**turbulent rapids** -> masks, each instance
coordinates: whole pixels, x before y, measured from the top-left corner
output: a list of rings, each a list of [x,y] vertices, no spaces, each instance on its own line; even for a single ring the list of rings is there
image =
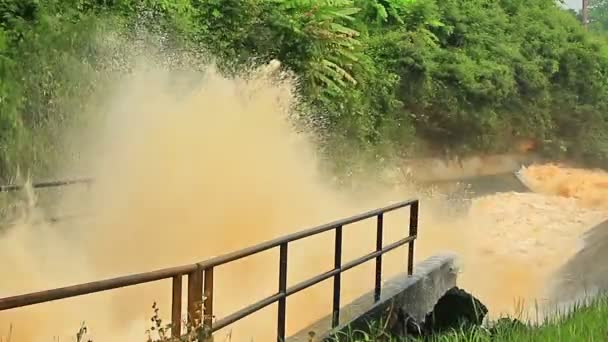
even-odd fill
[[[537,164],[521,168],[517,173],[518,180],[511,174],[474,178],[466,182],[473,191],[467,196],[469,204],[466,214],[446,223],[423,224],[434,232],[438,230],[450,232],[448,236],[439,239],[438,234],[429,240],[421,239],[425,250],[453,249],[463,256],[464,267],[459,279],[462,285],[477,293],[481,299],[489,304],[490,314],[495,318],[502,314],[515,315],[523,319],[537,318],[549,313],[557,305],[572,301],[606,288],[608,277],[603,276],[602,266],[589,261],[607,257],[599,245],[606,246],[608,233],[601,223],[608,219],[608,212],[605,202],[608,197],[602,185],[608,180],[608,173],[596,170],[577,169],[551,164]],[[598,239],[589,249],[590,235]],[[585,267],[572,267],[585,261]],[[448,225],[458,232],[452,235],[453,229],[446,229]]]

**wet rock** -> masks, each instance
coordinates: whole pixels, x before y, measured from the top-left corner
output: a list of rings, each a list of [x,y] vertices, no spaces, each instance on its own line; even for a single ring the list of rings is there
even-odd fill
[[[472,295],[458,287],[454,287],[447,292],[444,296],[439,299],[432,312],[427,315],[425,321],[425,330],[429,333],[435,333],[453,329],[465,329],[481,325],[488,312],[487,307]]]

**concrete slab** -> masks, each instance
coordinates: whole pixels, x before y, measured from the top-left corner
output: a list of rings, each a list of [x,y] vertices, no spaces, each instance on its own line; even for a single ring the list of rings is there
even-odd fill
[[[547,304],[549,313],[553,310],[567,311],[577,304],[583,304],[592,299],[598,295],[608,293],[608,219],[585,233],[583,237],[583,248],[567,261],[563,266],[558,269],[553,278],[549,290],[549,300]]]
[[[368,322],[380,319],[383,316],[397,311],[396,308],[400,307],[418,321],[422,321],[427,313],[431,312],[438,300],[450,289],[456,286],[458,268],[456,254],[449,253],[433,256],[417,264],[413,275],[400,274],[385,282],[382,288],[381,298],[376,304],[373,300],[373,290],[342,307],[340,311],[340,324],[335,330],[331,330],[331,314],[286,339],[290,342],[307,342],[322,341],[332,335],[335,331],[339,331],[347,327],[366,327]]]

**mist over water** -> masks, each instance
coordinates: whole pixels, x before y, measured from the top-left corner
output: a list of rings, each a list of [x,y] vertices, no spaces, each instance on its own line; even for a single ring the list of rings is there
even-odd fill
[[[65,192],[59,204],[71,210],[96,213],[91,219],[38,224],[32,223],[45,217],[35,210],[0,237],[0,258],[5,275],[0,280],[0,297],[196,262],[312,226],[412,197],[421,197],[420,234],[416,252],[417,261],[443,251],[454,251],[462,256],[463,272],[459,278],[461,285],[481,298],[495,314],[517,312],[516,299],[531,301],[542,296],[551,272],[575,252],[578,235],[607,215],[602,209],[586,207],[578,199],[539,194],[506,193],[475,199],[469,213],[460,217],[447,216],[436,198],[419,192],[412,186],[381,187],[373,181],[358,188],[369,188],[368,194],[336,189],[321,171],[312,136],[295,129],[291,119],[297,99],[293,79],[280,73],[277,62],[234,78],[223,76],[211,66],[183,68],[178,72],[166,65],[146,58],[137,60],[131,72],[120,74],[109,88],[101,87],[96,113],[100,123],[77,135],[78,149],[86,158],[64,168],[97,178],[92,188]],[[0,313],[0,336],[6,336],[12,324],[12,341],[47,341],[57,336],[70,341],[84,320],[94,341],[142,341],[152,313],[152,302],[158,302],[164,319],[169,317],[171,280]],[[277,291],[278,249],[215,270],[215,312],[218,319]],[[333,268],[333,234],[329,233],[290,245],[288,286]],[[288,299],[288,332],[295,332],[331,311],[331,281],[327,281]],[[276,306],[271,306],[217,334],[220,341],[230,333],[232,341],[266,341],[274,338]],[[375,220],[346,227],[343,261],[348,261],[375,249]],[[343,304],[373,288],[373,263],[346,272],[343,279]],[[398,211],[385,217],[385,244],[395,241],[407,234],[408,211]],[[385,257],[384,279],[405,270],[406,250],[401,248]]]
[[[96,214],[85,222],[69,221],[54,225],[33,225],[30,216],[0,239],[0,259],[19,273],[1,282],[0,295],[4,296],[195,262],[381,205],[401,198],[402,194],[353,197],[335,190],[320,172],[315,148],[306,133],[295,133],[290,117],[295,98],[292,79],[277,77],[277,63],[252,71],[243,77],[226,78],[210,67],[179,74],[150,60],[139,59],[132,72],[119,78],[100,106],[101,124],[86,132],[81,154],[90,158],[79,161],[78,169],[97,180],[88,191],[63,195],[64,206]],[[165,318],[170,308],[170,285],[168,281],[1,313],[2,330],[12,322],[14,341],[38,341],[54,335],[68,336],[77,331],[81,321],[86,321],[92,336],[98,340],[136,340],[142,338],[152,313],[151,304],[157,301]],[[276,292],[277,250],[220,268],[216,272],[216,315],[221,317]],[[329,234],[290,245],[289,285],[330,269],[333,258],[333,235]],[[331,293],[330,283],[326,282],[289,300],[289,328],[292,332],[326,313]],[[253,337],[265,341],[274,334],[274,306],[236,325],[231,338],[237,341]],[[345,234],[345,261],[373,249],[372,230],[362,236],[363,229],[375,227],[372,221],[362,225],[352,225]],[[369,282],[355,281],[345,285],[344,301],[367,289],[374,278],[367,275]],[[386,220],[399,223],[399,230],[387,231],[387,238],[403,236],[409,217],[405,216]],[[350,272],[351,280],[364,272],[372,274],[371,266]],[[393,274],[405,267],[395,264]]]

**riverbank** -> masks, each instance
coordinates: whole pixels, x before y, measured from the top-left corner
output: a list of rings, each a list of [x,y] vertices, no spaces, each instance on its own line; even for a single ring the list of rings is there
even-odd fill
[[[516,320],[505,318],[483,327],[477,327],[469,329],[456,330],[448,333],[435,335],[414,341],[437,342],[466,342],[470,341],[481,342],[490,341],[494,342],[501,341],[542,341],[553,342],[562,341],[573,342],[604,341],[608,335],[608,326],[606,322],[608,318],[608,297],[601,297],[587,304],[578,307],[566,314],[549,318],[538,324],[524,324]],[[352,331],[346,339],[351,342],[362,341],[380,341],[391,342],[404,341],[401,337],[394,336],[385,331],[382,324],[374,323],[365,331]]]

